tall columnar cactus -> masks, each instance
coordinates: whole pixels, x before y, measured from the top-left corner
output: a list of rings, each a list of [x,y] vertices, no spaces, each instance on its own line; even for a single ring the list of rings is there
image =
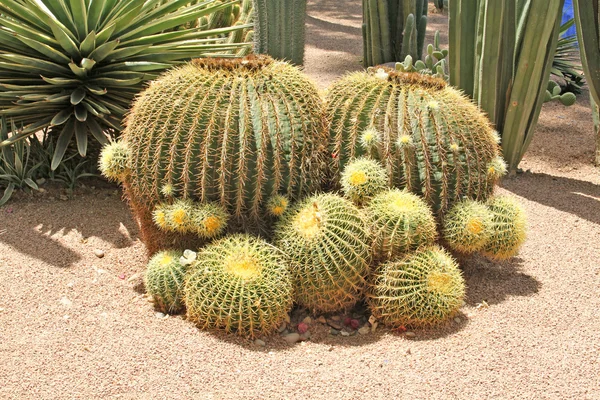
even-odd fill
[[[543,103],[557,45],[564,0],[533,1],[511,0],[452,0],[449,5],[449,16],[450,83],[467,93],[487,114],[501,134],[503,152],[511,173],[515,172],[532,138]],[[582,1],[591,4],[590,0]]]
[[[498,138],[489,122],[471,101],[458,91],[450,87],[442,80],[414,73],[410,74],[384,69],[350,74],[333,84],[327,95],[327,114],[329,126],[329,149],[333,171],[339,171],[354,158],[367,154],[379,160],[388,172],[391,185],[408,190],[425,198],[436,212],[443,212],[453,203],[465,197],[484,200],[490,195],[499,176],[490,166],[499,156]],[[365,142],[364,137],[374,135],[378,138]]]
[[[374,276],[367,295],[367,301],[374,316],[387,325],[395,327],[403,325],[412,326],[430,326],[438,324],[449,318],[458,311],[462,304],[465,294],[465,283],[458,265],[446,251],[439,247],[433,246],[393,261],[382,265],[381,272]]]
[[[258,54],[267,54],[274,58],[288,61],[296,65],[302,65],[304,60],[305,34],[305,24],[307,0],[253,0],[255,29],[254,30],[254,51]]]
[[[142,226],[152,226],[151,214],[157,204],[170,199],[190,200],[202,203],[216,202],[228,210],[235,225],[250,229],[264,227],[265,203],[275,195],[282,194],[292,199],[319,189],[322,185],[325,147],[321,100],[317,88],[296,68],[265,56],[242,59],[211,59],[197,60],[173,70],[152,83],[137,99],[127,119],[123,138],[131,154],[130,171],[124,183],[134,211],[142,221]]]
[[[144,278],[145,287],[148,293],[153,296],[155,303],[162,311],[170,313],[175,313],[181,310],[183,306],[183,285],[187,267],[180,262],[181,253],[170,250],[161,252],[153,256],[149,262]]]
[[[333,194],[320,194],[302,201],[277,224],[275,235],[275,243],[287,256],[289,260],[298,303],[314,311],[329,312],[350,308],[359,300],[368,271],[370,259],[370,236],[367,224],[360,211],[348,200]]]
[[[201,250],[197,255],[196,261],[190,267],[184,290],[184,298],[187,309],[187,318],[202,328],[209,329],[222,329],[228,332],[235,332],[240,335],[252,337],[258,334],[270,334],[283,322],[292,306],[293,298],[292,284],[288,267],[283,253],[263,240],[246,235],[233,235],[220,240]]]
[[[415,59],[421,59],[427,24],[428,0],[363,0],[363,22],[362,26],[364,51],[363,64],[367,67],[394,61],[403,61],[408,54]]]
[[[578,38],[580,44],[582,63],[585,74],[586,80],[590,89],[590,94],[592,102],[596,140],[596,163],[600,166],[600,120],[598,110],[598,106],[600,102],[600,0],[573,0]]]

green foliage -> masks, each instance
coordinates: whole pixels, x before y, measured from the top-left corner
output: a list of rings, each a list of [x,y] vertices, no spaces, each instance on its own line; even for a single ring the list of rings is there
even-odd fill
[[[221,60],[197,60],[173,70],[152,83],[137,99],[127,120],[123,138],[131,150],[131,172],[126,181],[127,194],[137,202],[148,205],[151,210],[164,198],[189,199],[200,203],[215,202],[226,208],[237,224],[249,229],[261,228],[265,223],[265,203],[276,194],[287,195],[291,200],[321,188],[325,142],[321,101],[317,88],[296,68],[265,56],[245,59]]]
[[[363,0],[363,22],[362,26],[364,53],[363,58],[363,65],[367,67],[405,59],[409,55],[414,59],[421,60],[427,24],[428,0]]]
[[[584,77],[581,73],[582,69],[581,60],[579,53],[579,49],[577,45],[577,35],[566,36],[566,32],[575,24],[575,20],[571,19],[560,26],[558,43],[551,70],[551,74],[564,82],[564,87],[561,87],[561,93],[565,93],[570,92],[574,94],[580,94],[584,83]]]
[[[153,296],[156,306],[165,313],[178,313],[183,307],[183,286],[187,267],[181,264],[180,259],[181,253],[174,251],[163,251],[153,256],[149,262],[147,269],[144,276],[144,281],[147,293]]]
[[[443,238],[453,250],[463,253],[472,253],[483,250],[488,243],[492,236],[493,230],[493,214],[485,204],[470,200],[464,200],[454,205],[444,217],[443,228]]]
[[[191,220],[192,229],[202,238],[210,239],[218,236],[225,232],[229,219],[229,215],[223,207],[217,204],[209,203],[205,204],[196,205],[192,213]]]
[[[247,235],[234,235],[222,239],[206,247],[199,252],[195,263],[191,264],[191,269],[185,285],[185,302],[187,309],[187,319],[204,329],[222,329],[228,332],[235,332],[240,335],[253,337],[257,335],[272,333],[283,322],[291,308],[293,300],[293,290],[287,263],[281,251],[264,241]]]
[[[277,224],[275,232],[275,243],[286,254],[289,261],[298,303],[314,311],[327,312],[350,308],[359,300],[369,268],[370,256],[370,235],[367,224],[359,209],[346,199],[333,194],[321,194],[303,200]]]
[[[376,161],[368,158],[359,158],[346,165],[342,174],[341,179],[342,189],[346,197],[358,205],[362,205],[368,203],[372,197],[387,189],[388,181],[387,171]]]
[[[219,11],[235,3],[231,2],[218,3],[212,0],[191,5],[189,0],[174,0],[159,6],[157,0],[3,0],[0,4],[0,116],[14,120],[19,129],[12,132],[11,137],[0,142],[0,147],[8,146],[49,126],[58,137],[51,165],[52,170],[57,169],[74,136],[81,156],[86,155],[89,134],[102,144],[107,142],[106,133],[121,131],[121,121],[133,98],[143,88],[144,82],[155,78],[163,71],[192,58],[218,54],[228,55],[248,45],[230,43],[215,36],[243,29],[243,26],[206,31],[191,29],[172,31],[175,27]]]
[[[393,189],[381,193],[374,197],[369,204],[367,209],[371,217],[371,229],[373,233],[374,255],[379,261],[387,261],[405,253],[411,252],[421,247],[433,244],[437,236],[436,222],[429,206],[419,197],[409,192]]]
[[[576,97],[574,93],[568,92],[562,94],[562,89],[559,84],[551,80],[549,80],[544,100],[544,102],[548,102],[556,100],[559,100],[562,104],[566,106],[570,106],[574,105],[576,101]]]
[[[103,147],[99,160],[99,169],[103,176],[111,180],[119,182],[123,182],[130,169],[129,163],[131,158],[131,155],[127,144],[121,141],[115,141]]]
[[[503,1],[489,0],[455,0],[450,2],[449,38],[450,46],[450,83],[468,94],[487,114],[501,135],[503,152],[511,173],[515,172],[532,138],[542,106],[556,51],[564,0],[532,1],[510,0]]]
[[[465,294],[465,283],[458,265],[446,251],[436,245],[388,263],[381,266],[381,272],[374,277],[367,298],[372,314],[380,321],[389,326],[430,326],[438,324],[448,319],[458,311],[462,304]]]
[[[494,259],[501,260],[507,259],[516,255],[526,239],[526,229],[527,231],[525,211],[515,198],[507,196],[501,196],[490,199],[487,205],[492,214],[492,231],[490,239],[486,244],[483,250],[484,254]]]
[[[267,54],[276,59],[285,60],[297,65],[302,65],[304,60],[305,36],[305,24],[307,0],[253,0],[253,7],[255,11],[254,52],[258,54]]]
[[[498,178],[497,174],[488,174],[488,165],[499,156],[496,133],[483,113],[458,91],[448,86],[445,81],[424,75],[381,69],[376,71],[349,74],[333,84],[327,94],[327,114],[329,130],[329,153],[334,155],[331,168],[336,172],[343,169],[352,159],[366,155],[378,160],[388,172],[391,186],[404,188],[424,198],[435,212],[442,213],[450,206],[464,197],[483,200],[489,197]],[[378,139],[368,151],[360,142],[365,132],[376,132]]]
[[[600,104],[600,70],[598,67],[600,64],[600,39],[599,35],[600,29],[600,0],[573,0],[575,18],[577,30],[577,36],[580,48],[582,64],[587,83],[590,89],[590,94],[593,99],[595,104]]]
[[[425,61],[417,60],[413,65],[413,56],[407,55],[404,61],[396,63],[395,68],[397,71],[404,72],[417,72],[423,74],[430,75],[436,78],[440,78],[449,81],[449,75],[447,75],[447,62],[446,58],[450,52],[446,49],[441,49],[439,43],[440,39],[440,35],[439,31],[436,31],[433,44],[429,44],[427,48],[427,56],[425,57]]]

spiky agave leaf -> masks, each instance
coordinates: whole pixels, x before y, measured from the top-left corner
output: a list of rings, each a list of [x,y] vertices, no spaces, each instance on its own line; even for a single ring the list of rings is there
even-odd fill
[[[247,28],[247,25],[208,30],[194,28],[177,30],[173,29],[236,4],[235,0],[218,2],[214,0],[195,2],[188,0],[174,0],[164,4],[159,0],[3,0],[0,4],[0,115],[14,121],[21,129],[12,131],[10,137],[0,142],[0,147],[7,146],[46,127],[55,128],[59,135],[52,163],[52,169],[57,169],[74,135],[81,156],[86,154],[89,134],[103,144],[107,142],[106,132],[120,132],[122,119],[134,96],[141,90],[144,82],[156,78],[160,72],[193,58],[218,55],[231,56],[248,45],[241,43],[229,43],[228,38],[220,35]]]

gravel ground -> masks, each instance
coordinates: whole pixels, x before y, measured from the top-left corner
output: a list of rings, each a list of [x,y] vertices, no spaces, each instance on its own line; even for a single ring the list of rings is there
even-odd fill
[[[592,167],[593,141],[589,105],[584,100],[569,110],[553,104],[545,106],[536,138],[522,166],[525,172],[503,182],[503,190],[518,195],[529,215],[529,239],[518,258],[502,263],[491,263],[479,257],[461,261],[468,286],[468,299],[458,319],[436,330],[417,330],[415,338],[387,331],[349,337],[329,336],[323,326],[313,325],[313,340],[290,346],[278,336],[267,338],[265,348],[236,337],[200,331],[180,317],[159,318],[144,296],[139,277],[144,268],[145,253],[128,210],[114,187],[81,188],[66,202],[54,190],[34,197],[24,196],[0,209],[0,303],[0,399],[85,399],[108,398],[133,399],[291,399],[396,399],[400,397],[454,399],[512,398],[535,399],[600,399],[600,173]],[[360,69],[360,1],[310,1],[308,22],[306,70],[322,87],[346,70]],[[434,24],[443,24],[443,17],[433,16]]]

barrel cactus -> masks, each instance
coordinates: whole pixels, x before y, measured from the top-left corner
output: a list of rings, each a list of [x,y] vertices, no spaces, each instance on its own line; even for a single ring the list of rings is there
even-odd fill
[[[366,203],[375,195],[387,188],[388,178],[385,170],[377,161],[367,158],[359,158],[347,164],[342,174],[341,181],[342,189],[346,197],[358,205],[362,205]]]
[[[367,207],[368,212],[371,217],[371,227],[373,234],[373,254],[380,261],[387,261],[405,253],[413,251],[421,247],[433,244],[437,236],[436,221],[429,206],[419,197],[405,190],[392,189],[381,193],[374,197]]]
[[[460,270],[454,259],[444,250],[436,245],[423,250],[410,254],[399,260],[390,262],[381,266],[380,272],[374,277],[367,296],[367,301],[372,313],[377,319],[385,324],[393,327],[402,326],[430,326],[438,324],[449,318],[458,311],[463,302],[465,294],[465,283]]]
[[[350,308],[358,301],[365,284],[365,278],[369,271],[370,253],[370,236],[367,225],[359,209],[348,200],[334,194],[322,194],[303,200],[276,225],[275,236],[275,243],[287,255],[289,260],[298,303],[314,311],[327,312]]]
[[[265,202],[279,194],[293,199],[321,188],[323,178],[326,135],[323,129],[322,105],[317,88],[296,68],[265,56],[252,56],[244,59],[200,59],[174,69],[154,82],[137,98],[127,119],[123,139],[131,155],[131,170],[124,182],[126,193],[142,226],[142,233],[154,227],[151,213],[161,201],[177,199],[219,204],[229,212],[236,227],[251,231],[264,228]],[[143,236],[160,242],[148,247],[159,248],[173,241],[172,237],[161,238],[156,232],[147,232]]]
[[[472,253],[482,250],[488,243],[492,236],[493,222],[493,214],[485,204],[471,200],[464,200],[455,204],[445,216],[443,224],[442,235],[444,239],[452,249],[462,253]]]
[[[190,272],[185,285],[185,301],[188,319],[204,329],[220,329],[244,336],[253,337],[259,334],[270,334],[285,320],[293,302],[293,290],[288,267],[283,254],[277,249],[263,240],[246,235],[233,235],[222,239],[206,247],[197,254],[196,260],[190,267]]]
[[[379,160],[388,172],[391,185],[408,190],[424,197],[437,213],[443,214],[453,203],[464,198],[486,200],[491,194],[498,177],[498,173],[488,173],[489,166],[499,155],[498,136],[483,113],[463,95],[440,79],[414,73],[405,73],[388,69],[379,69],[366,72],[352,73],[334,83],[328,92],[326,111],[329,129],[329,150],[334,171],[340,171],[354,158],[367,154]],[[365,146],[365,137],[378,137]]]
[[[482,253],[494,259],[502,260],[510,258],[516,255],[526,239],[526,217],[523,209],[516,199],[510,196],[498,196],[489,200],[487,205],[492,214],[492,232],[490,238],[484,248]]]
[[[150,260],[144,277],[144,281],[147,293],[151,295],[154,299],[156,306],[163,311],[169,313],[175,313],[181,310],[183,306],[182,298],[183,296],[183,285],[187,267],[179,261],[181,254],[175,251],[168,250],[160,252],[153,256]]]
[[[99,158],[99,167],[101,174],[110,180],[120,182],[125,180],[127,174],[130,170],[129,168],[130,156],[129,149],[123,142],[113,142],[103,147],[102,151]]]

